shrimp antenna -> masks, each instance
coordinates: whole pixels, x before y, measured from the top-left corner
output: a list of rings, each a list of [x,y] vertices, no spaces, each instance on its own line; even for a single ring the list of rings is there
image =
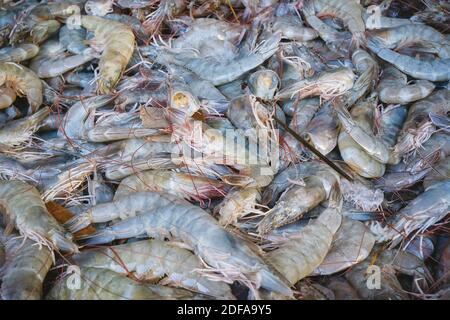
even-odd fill
[[[350,181],[353,182],[353,178],[348,174],[341,168],[332,161],[329,159],[319,151],[312,145],[304,139],[302,137],[289,127],[277,117],[274,115],[272,115],[275,121],[286,131],[290,134],[297,140],[301,143],[306,147],[318,157],[331,167],[331,168],[337,172],[345,178]]]

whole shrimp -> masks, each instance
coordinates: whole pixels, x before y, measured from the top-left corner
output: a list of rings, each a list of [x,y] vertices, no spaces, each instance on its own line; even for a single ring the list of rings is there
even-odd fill
[[[229,286],[223,282],[213,281],[201,276],[197,271],[203,268],[201,260],[188,250],[171,243],[157,240],[144,240],[115,246],[110,248],[106,247],[93,250],[84,251],[72,257],[76,264],[84,268],[88,268],[108,269],[115,272],[126,275],[131,271],[136,278],[142,280],[151,280],[155,278],[162,278],[160,284],[175,286],[180,287],[214,297],[228,299],[234,299]]]
[[[104,94],[108,93],[115,88],[125,68],[130,60],[134,50],[135,38],[131,28],[128,26],[119,22],[93,16],[81,16],[81,25],[88,30],[94,33],[94,37],[95,45],[100,45],[102,52],[99,63],[99,70],[98,88],[100,93]]]
[[[297,82],[280,90],[275,97],[277,99],[291,99],[294,97],[301,99],[313,96],[318,96],[322,99],[329,100],[335,97],[343,94],[353,87],[355,76],[350,68],[339,68],[335,70],[326,71],[312,77]]]
[[[357,291],[359,296],[364,299],[374,299],[407,300],[409,297],[398,280],[397,273],[406,274],[412,276],[418,281],[425,284],[432,281],[430,272],[422,261],[414,255],[404,251],[392,250],[384,250],[382,251],[374,249],[370,257],[361,263],[355,266],[345,274],[346,278]],[[368,288],[367,284],[368,278],[371,272],[369,267],[377,266],[381,272],[380,288]]]
[[[125,276],[106,269],[92,268],[82,268],[72,276],[78,276],[80,280],[80,286],[77,290],[68,285],[70,278],[70,274],[65,274],[67,275],[55,283],[46,297],[47,300],[130,300],[161,300],[184,299],[204,300],[208,297],[182,289],[172,288],[159,285],[140,283]]]
[[[0,150],[8,149],[12,150],[19,149],[31,141],[32,136],[39,128],[44,119],[49,115],[50,111],[49,107],[46,107],[39,110],[39,111],[32,115],[21,119],[8,122],[6,125],[0,128]]]
[[[88,62],[94,59],[95,55],[94,50],[88,48],[82,54],[67,56],[63,51],[63,47],[56,41],[51,41],[49,40],[42,46],[38,55],[30,62],[30,69],[34,71],[39,78],[50,78],[59,76]]]
[[[306,128],[306,138],[312,143],[314,147],[325,155],[329,154],[336,146],[339,133],[339,122],[336,116],[333,108],[329,102],[319,109],[319,110],[314,116],[309,123]]]
[[[404,104],[416,101],[424,98],[431,94],[435,88],[435,86],[432,82],[425,80],[418,80],[411,84],[407,80],[407,76],[394,67],[389,67],[383,70],[383,73],[377,89],[381,101],[385,103],[396,104]]]
[[[39,46],[32,44],[20,44],[13,47],[6,47],[0,49],[0,62],[13,62],[18,63],[32,58],[37,55],[39,51]]]
[[[333,174],[332,170],[325,170],[323,171],[317,171],[304,178],[300,185],[293,185],[281,195],[276,205],[266,213],[264,217],[258,225],[258,232],[263,235],[275,228],[291,223],[301,218],[304,213],[309,211],[328,198],[332,190],[339,181],[339,177]]]
[[[442,219],[448,214],[450,207],[450,181],[447,180],[430,186],[425,191],[410,202],[394,216],[388,218],[384,227],[378,222],[373,222],[370,226],[371,231],[376,237],[378,242],[393,240],[392,247],[406,237],[410,235],[414,236],[422,232]]]
[[[64,230],[64,228],[50,215],[41,199],[40,194],[35,188],[26,183],[18,181],[0,181],[0,206],[9,222],[6,230],[10,230],[14,226],[19,230],[20,234],[42,245],[59,249],[63,251],[74,252],[78,251],[77,247],[72,241],[72,236]]]
[[[269,260],[287,279],[292,286],[305,277],[309,275],[321,264],[330,248],[332,243],[333,237],[341,224],[342,217],[340,212],[342,205],[342,200],[338,190],[333,190],[328,207],[318,218],[300,230],[297,238],[285,243],[278,248],[272,251],[267,254]]]
[[[343,126],[338,139],[338,144],[341,155],[346,164],[362,177],[370,178],[379,177],[383,175],[385,171],[385,166],[382,162],[388,162],[390,152],[380,139],[374,137],[372,127],[376,101],[376,96],[371,96],[366,100],[359,103],[352,108],[350,118],[347,111],[340,105],[338,112],[339,117]],[[355,130],[353,139],[351,135],[352,130]],[[346,122],[351,118],[353,121]]]
[[[236,224],[239,219],[247,215],[252,214],[262,214],[262,210],[258,209],[258,204],[260,200],[261,196],[260,190],[257,188],[238,188],[236,189],[232,189],[225,197],[222,202],[215,207],[214,210],[220,217],[219,219],[219,223],[224,226],[231,224]]]
[[[367,258],[371,252],[375,243],[375,239],[366,226],[362,222],[346,218],[343,218],[341,225],[335,234],[330,249],[320,265],[314,270],[313,275],[328,275],[336,273],[346,269],[351,266],[359,263]]]
[[[406,154],[420,146],[429,139],[434,131],[434,127],[431,122],[428,113],[445,114],[450,111],[450,91],[445,89],[441,90],[438,90],[426,98],[416,102],[409,108],[407,118],[400,133],[397,143],[393,151],[393,154],[398,162]]]
[[[4,300],[38,300],[42,298],[43,290],[43,283],[45,278],[53,263],[53,258],[52,251],[45,246],[40,247],[35,245],[34,241],[28,240],[24,241],[14,234],[8,236],[0,229],[0,242],[4,244],[5,248],[5,263],[2,267],[2,280],[0,290],[0,297]]]
[[[190,70],[201,78],[209,81],[215,86],[227,83],[237,79],[245,73],[257,67],[263,63],[275,53],[278,49],[278,45],[280,41],[280,34],[275,34],[254,49],[254,51],[226,62],[216,60],[212,57],[201,58],[190,55],[177,54],[174,52],[158,50],[155,56],[155,61],[162,64],[168,64],[173,63],[177,65],[182,66]]]
[[[358,47],[364,44],[366,39],[365,36],[365,24],[363,20],[363,9],[358,1],[350,0],[341,1],[329,0],[309,0],[304,2],[304,6],[310,6],[314,8],[314,15],[319,16],[331,16],[340,18],[352,34],[353,38],[353,43]]]
[[[382,59],[387,62],[393,65],[398,69],[408,75],[420,80],[439,81],[446,81],[450,79],[450,58],[437,58],[430,61],[428,60],[422,60],[405,55],[384,47],[372,39],[369,39],[368,43],[368,47]]]
[[[105,105],[113,100],[115,96],[107,95],[102,95],[98,96],[94,96],[86,99],[80,99],[80,101],[74,104],[65,115],[62,121],[62,124],[57,134],[61,137],[65,137],[76,140],[86,137],[86,129],[84,124],[85,122],[93,111]]]
[[[221,227],[214,218],[201,209],[183,200],[170,195],[164,195],[152,192],[136,193],[118,199],[113,202],[99,205],[92,208],[87,212],[77,216],[66,224],[72,232],[92,222],[103,221],[110,221],[120,217],[126,219],[86,238],[87,243],[94,244],[110,242],[115,239],[132,237],[143,235],[160,238],[170,236],[180,239],[191,247],[198,256],[211,266],[212,270],[221,274],[228,279],[243,280],[250,288],[255,286],[255,277],[259,277],[256,286],[281,293],[287,296],[291,296],[291,290],[278,275],[274,274],[259,255],[253,251],[246,243]]]
[[[26,67],[13,63],[4,62],[0,64],[0,86],[5,85],[14,90],[17,94],[26,96],[30,106],[30,110],[34,112],[41,106],[43,99],[43,86],[41,81],[35,73]]]
[[[187,200],[193,199],[201,201],[217,197],[223,197],[226,193],[226,185],[222,182],[201,176],[197,176],[187,173],[182,173],[166,170],[148,170],[130,176],[122,180],[119,185],[116,192],[115,199],[134,192],[153,191],[171,194]]]

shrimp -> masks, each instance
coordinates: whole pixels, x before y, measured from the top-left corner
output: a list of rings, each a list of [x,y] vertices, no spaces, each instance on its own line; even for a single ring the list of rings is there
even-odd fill
[[[450,80],[450,59],[448,58],[441,59],[437,58],[430,61],[426,60],[422,60],[398,53],[390,49],[383,47],[371,39],[368,42],[368,47],[382,59],[387,62],[393,65],[398,69],[408,75],[417,79],[433,81],[446,81]]]
[[[420,146],[429,139],[434,131],[434,128],[429,119],[429,113],[444,114],[448,113],[450,110],[450,91],[445,89],[436,91],[425,99],[415,102],[409,109],[407,118],[399,135],[397,143],[394,148],[393,153],[397,159],[399,162],[402,156]]]
[[[378,79],[379,73],[379,67],[377,61],[367,52],[361,49],[359,49],[352,53],[352,63],[354,64],[358,74],[358,77],[350,91],[347,93],[348,97],[346,97],[346,103],[350,106],[354,105],[360,98],[362,98],[373,89]]]
[[[432,27],[422,24],[413,24],[409,25],[404,25],[380,31],[371,32],[371,40],[382,47],[395,50],[415,44],[420,44],[426,46],[430,44],[435,45],[431,48],[442,51],[438,55],[442,58],[450,58],[450,47],[444,35],[443,35]]]
[[[110,248],[106,247],[93,250],[87,250],[72,257],[75,263],[84,268],[88,267],[91,268],[108,269],[115,272],[126,275],[130,272],[138,279],[142,280],[158,278],[162,278],[161,283],[190,290],[214,297],[225,299],[234,299],[229,286],[222,282],[212,281],[200,275],[195,271],[203,268],[201,260],[189,251],[174,244],[158,240],[144,240],[115,246]]]
[[[220,217],[219,219],[219,223],[224,226],[231,224],[236,224],[239,219],[244,217],[250,214],[262,214],[261,209],[258,209],[258,203],[260,202],[261,196],[260,190],[257,188],[237,188],[231,190],[225,197],[222,202],[215,207],[214,210]]]
[[[330,198],[328,208],[315,220],[299,231],[299,236],[267,254],[268,259],[292,285],[311,274],[323,261],[332,244],[333,237],[341,224],[342,218],[341,214],[342,200],[338,190],[334,190]]]
[[[88,119],[89,115],[95,110],[107,104],[113,100],[115,96],[109,95],[101,95],[85,99],[83,99],[73,105],[68,111],[65,115],[60,128],[58,132],[58,136],[62,137],[66,137],[75,140],[84,138],[86,135],[86,130],[84,126],[84,122]]]
[[[43,99],[43,86],[41,81],[35,73],[26,67],[12,63],[2,62],[4,63],[0,63],[0,86],[4,85],[14,90],[17,94],[22,95],[22,94],[26,95],[31,111],[34,112],[41,106]]]
[[[49,107],[45,107],[40,110],[34,114],[30,116],[17,120],[11,121],[1,128],[0,129],[0,149],[16,149],[21,147],[27,144],[31,140],[32,136],[39,128],[43,120],[49,115],[50,111]]]
[[[418,80],[411,84],[407,80],[407,76],[394,67],[389,67],[383,70],[383,74],[377,89],[381,101],[385,103],[394,104],[405,104],[422,99],[430,95],[435,90],[435,86],[432,82],[425,80]]]
[[[306,135],[307,139],[312,143],[315,148],[325,155],[329,154],[336,146],[339,133],[339,122],[332,107],[330,103],[327,103],[325,106],[321,107],[308,124],[306,128]]]
[[[346,164],[358,174],[367,178],[381,177],[385,171],[385,165],[376,159],[388,162],[390,152],[383,143],[377,138],[373,136],[372,129],[373,118],[376,101],[376,96],[370,96],[367,100],[357,104],[352,108],[351,113],[352,120],[355,125],[348,123],[342,125],[350,127],[341,130],[338,140],[338,144],[341,155]],[[344,111],[344,107],[339,107],[338,113],[341,121],[346,121],[345,116],[348,120],[348,113]],[[354,138],[361,140],[354,140],[346,130],[350,132],[354,128],[355,132]],[[357,136],[356,132],[361,134],[361,139]],[[370,144],[375,141],[377,144]],[[346,117],[343,113],[347,114]],[[370,152],[369,154],[366,149]]]
[[[329,197],[332,187],[339,182],[339,177],[333,174],[331,170],[325,170],[323,172],[318,171],[303,179],[303,185],[295,185],[286,190],[280,197],[276,205],[266,213],[264,217],[258,225],[258,232],[261,234],[266,234],[273,229],[293,222],[302,217],[305,212],[307,212]]]
[[[321,99],[328,100],[345,93],[353,87],[355,76],[350,68],[339,68],[334,70],[323,72],[310,78],[302,80],[280,90],[275,97],[277,99],[292,99],[294,96],[299,99],[314,96],[320,96]]]
[[[304,27],[303,24],[299,18],[293,15],[283,15],[281,16],[277,16],[274,20],[270,22],[269,30],[273,32],[280,32],[283,39],[287,39],[292,41],[296,41],[303,42],[312,40],[318,37],[319,33],[315,30],[311,28]]]
[[[222,182],[201,176],[197,176],[186,173],[182,173],[165,170],[148,170],[130,176],[122,180],[118,187],[115,195],[115,199],[134,192],[153,191],[171,194],[187,200],[193,199],[199,201],[217,197],[223,197],[226,192],[226,185]]]
[[[417,234],[422,232],[442,219],[447,215],[450,209],[450,182],[449,180],[432,185],[408,204],[395,215],[387,219],[386,224],[384,227],[378,222],[374,222],[370,224],[370,230],[376,237],[378,242],[388,241],[393,240],[392,247],[397,244],[405,237],[412,235],[412,239]]]
[[[431,276],[429,271],[422,261],[414,255],[404,251],[391,250],[377,251],[375,249],[371,256],[366,260],[350,269],[344,276],[357,291],[359,296],[364,299],[376,299],[405,300],[409,299],[397,278],[396,273],[401,273],[413,276],[416,280],[424,280],[427,282],[431,281]],[[380,288],[368,288],[367,284],[368,276],[374,271],[370,271],[371,266],[377,266],[381,272]]]
[[[253,49],[255,50],[247,55],[238,57],[227,62],[219,61],[211,57],[201,58],[190,55],[181,55],[174,52],[158,50],[159,52],[156,54],[155,61],[162,64],[168,64],[172,63],[186,68],[190,70],[201,78],[209,81],[216,86],[231,82],[237,79],[247,72],[259,66],[272,56],[278,49],[280,38],[280,34],[275,34]]]
[[[207,297],[200,294],[193,293],[189,291],[182,289],[171,288],[159,285],[155,285],[140,283],[125,276],[106,269],[90,268],[80,268],[79,273],[75,270],[75,276],[78,276],[80,280],[80,288],[75,289],[68,285],[71,277],[66,277],[56,282],[46,297],[46,300],[115,300],[167,300],[182,299],[205,300]]]
[[[16,98],[16,92],[12,89],[8,87],[0,87],[0,110],[9,108],[12,105]]]
[[[45,278],[53,263],[52,255],[52,251],[44,246],[40,247],[35,245],[34,241],[28,240],[24,241],[14,234],[7,236],[0,229],[0,242],[4,243],[5,247],[5,263],[2,269],[2,281],[0,289],[0,295],[3,300],[38,300],[42,298],[43,290],[43,283]]]
[[[341,225],[335,234],[330,248],[327,254],[319,266],[313,271],[312,275],[328,275],[336,273],[346,269],[366,259],[370,254],[375,243],[375,239],[366,226],[361,222],[343,217]]]
[[[7,226],[7,230],[11,229],[13,225],[19,230],[20,234],[42,245],[52,248],[57,248],[63,251],[72,252],[77,252],[78,248],[72,241],[72,236],[66,232],[49,213],[46,208],[44,203],[41,199],[39,192],[33,187],[26,183],[18,181],[0,181],[0,205],[9,222],[9,226]]]
[[[354,44],[358,47],[365,43],[365,24],[363,20],[363,9],[359,2],[351,0],[346,1],[324,0],[309,0],[305,2],[304,6],[312,6],[314,9],[314,15],[319,16],[330,16],[337,17],[343,20],[344,23],[352,34]]]
[[[260,70],[251,74],[248,80],[248,84],[251,91],[255,96],[264,100],[272,100],[278,87],[280,81],[278,75],[274,71],[268,70]]]
[[[253,252],[247,244],[221,227],[214,218],[200,208],[190,204],[184,200],[170,195],[164,195],[152,192],[144,193],[135,193],[118,199],[113,202],[96,206],[90,209],[87,213],[79,215],[67,224],[71,231],[75,231],[82,226],[99,220],[108,221],[119,217],[128,218],[86,238],[86,242],[91,244],[106,243],[116,239],[145,235],[158,238],[170,236],[180,239],[194,249],[195,253],[205,261],[213,270],[218,272],[228,279],[242,280],[246,285],[260,287],[286,295],[291,296],[292,292],[281,277],[272,272],[260,256]]]
[[[82,28],[69,28],[66,24],[60,28],[59,33],[59,42],[62,47],[66,48],[66,50],[73,54],[82,54],[89,47],[84,43],[86,36],[86,29]]]
[[[18,46],[12,47],[7,47],[0,49],[0,62],[13,62],[18,63],[32,58],[37,55],[39,51],[39,47],[33,44],[19,44]]]
[[[95,58],[95,54],[93,49],[86,49],[83,53],[78,55],[66,56],[59,51],[63,48],[58,42],[48,41],[41,48],[41,52],[30,62],[30,69],[34,71],[39,78],[50,78],[59,76],[88,62]]]
[[[94,32],[95,38],[95,43],[100,45],[102,49],[99,65],[100,72],[98,82],[98,89],[101,94],[109,93],[117,84],[134,51],[135,39],[134,35],[130,27],[119,22],[93,16],[81,16],[81,25],[88,30]]]
[[[355,142],[359,147],[363,149],[366,153],[376,160],[383,164],[387,163],[389,159],[390,152],[387,147],[382,140],[378,138],[372,133],[367,131],[367,126],[360,126],[357,121],[354,120],[351,115],[346,109],[341,107],[342,108],[337,108],[337,114],[342,126],[341,134],[343,132],[348,134]]]
[[[450,157],[447,157],[443,159],[435,166],[434,166],[432,170],[428,171],[424,179],[423,183],[423,187],[426,189],[432,185],[439,182],[450,179]]]

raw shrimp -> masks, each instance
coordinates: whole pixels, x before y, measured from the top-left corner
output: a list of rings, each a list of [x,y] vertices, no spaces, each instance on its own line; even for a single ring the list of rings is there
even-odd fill
[[[352,35],[354,44],[358,47],[365,44],[365,24],[363,20],[363,9],[359,2],[351,0],[347,1],[323,0],[309,0],[305,2],[305,6],[314,6],[314,14],[318,16],[331,16],[340,18],[348,28]]]
[[[439,182],[450,179],[450,157],[445,157],[447,158],[442,159],[437,165],[433,167],[433,169],[428,172],[427,173],[424,179],[423,184],[424,188],[426,189],[432,185]]]
[[[438,55],[442,58],[450,58],[450,44],[442,34],[433,28],[423,24],[412,24],[410,25],[404,25],[394,28],[386,29],[379,31],[371,32],[371,41],[385,48],[394,50],[409,46],[413,44],[418,44],[426,46],[431,44],[433,48],[439,50]]]
[[[49,107],[45,107],[40,110],[34,114],[30,116],[21,119],[8,122],[6,125],[0,128],[0,149],[12,148],[10,149],[19,148],[27,144],[31,140],[32,136],[39,128],[43,120],[49,115],[50,111]]]
[[[163,170],[148,170],[128,177],[122,180],[117,189],[115,196],[116,199],[134,192],[153,191],[171,194],[182,198],[191,199],[199,201],[205,200],[217,197],[223,197],[226,193],[226,185],[222,182],[201,176],[197,176],[187,173],[181,173],[173,171]]]
[[[359,296],[364,299],[376,299],[405,300],[409,299],[407,294],[401,285],[397,278],[396,273],[402,273],[413,276],[418,280],[430,281],[431,276],[429,271],[421,260],[408,252],[395,250],[385,250],[380,252],[375,249],[371,256],[363,262],[355,266],[345,274],[346,278],[357,291]],[[367,286],[368,276],[374,272],[369,269],[374,266],[378,267],[381,272],[381,288],[370,288]]]
[[[86,36],[86,29],[82,28],[69,28],[66,24],[60,28],[59,33],[59,42],[62,47],[66,48],[66,50],[73,54],[82,54],[89,47],[84,43]]]
[[[390,105],[385,108],[381,108],[378,118],[379,118],[379,122],[377,136],[388,148],[392,148],[397,141],[398,136],[407,116],[407,107],[400,105]],[[392,156],[392,152],[388,163],[393,163]]]
[[[6,87],[0,87],[0,110],[5,109],[10,107],[15,100],[16,98],[16,94],[14,90],[10,88]]]
[[[5,85],[14,90],[17,94],[21,95],[25,94],[30,105],[30,109],[33,113],[41,106],[43,99],[43,87],[41,81],[33,71],[23,66],[13,63],[4,62],[0,64],[0,86]]]
[[[95,58],[95,53],[93,49],[86,49],[82,54],[67,56],[61,52],[62,47],[57,41],[47,41],[41,48],[41,52],[30,62],[30,69],[34,71],[39,78],[50,78],[59,76],[90,61]]]
[[[379,73],[379,67],[377,61],[368,53],[361,49],[357,49],[352,55],[352,62],[356,69],[358,76],[351,90],[347,93],[348,97],[345,102],[349,106],[351,106],[371,91],[375,85],[378,79]]]
[[[325,155],[329,154],[336,146],[339,132],[339,122],[332,107],[330,103],[323,105],[311,120],[306,128],[306,136],[308,140],[312,143],[315,148]]]
[[[100,73],[99,71],[98,88],[100,93],[105,94],[114,89],[120,78],[132,55],[134,49],[135,41],[134,35],[130,27],[119,22],[113,21],[98,17],[92,16],[82,16],[81,19],[82,26],[88,30],[94,32],[95,36],[95,43],[101,44],[102,53],[99,64]]]
[[[9,223],[7,230],[15,226],[23,236],[51,248],[56,248],[63,251],[74,252],[78,251],[77,247],[72,241],[72,236],[64,230],[47,210],[43,201],[41,200],[39,192],[33,187],[26,183],[18,181],[0,181],[0,206]]]
[[[76,140],[77,139],[83,139],[86,135],[86,131],[84,123],[88,118],[91,113],[95,110],[105,105],[113,100],[115,96],[109,95],[102,95],[84,99],[82,99],[71,107],[64,117],[61,127],[57,134],[61,137],[65,137]]]
[[[393,240],[393,246],[401,241],[405,237],[410,235],[414,236],[422,232],[442,219],[447,215],[450,209],[450,182],[449,180],[432,185],[408,204],[395,215],[387,219],[386,226],[383,227],[379,222],[375,222],[370,225],[370,229],[379,242]]]
[[[374,137],[372,127],[376,101],[376,96],[373,95],[366,100],[359,103],[352,108],[351,113],[352,118],[357,127],[347,123],[349,129],[355,128],[362,136],[368,136],[368,139],[354,140],[344,129],[340,132],[338,140],[339,150],[343,159],[347,165],[357,173],[363,177],[369,178],[380,177],[385,173],[385,165],[367,153],[364,148],[373,149],[369,151],[382,160],[387,162],[390,152],[379,139]],[[377,144],[371,145],[368,141],[372,140],[373,137]],[[345,121],[343,113],[340,113],[340,119]],[[345,110],[340,106],[338,112]]]
[[[342,126],[341,134],[343,132],[348,134],[356,143],[359,147],[363,149],[366,153],[376,160],[383,164],[387,163],[389,159],[390,152],[382,140],[378,138],[372,133],[368,129],[366,125],[359,125],[357,121],[353,119],[350,113],[344,108],[337,108],[337,114]]]
[[[425,99],[415,102],[409,109],[407,118],[404,124],[393,153],[399,162],[401,157],[407,153],[419,147],[428,140],[434,131],[434,128],[429,119],[429,113],[444,114],[448,113],[450,110],[450,91],[445,89],[436,91]]]
[[[237,188],[230,191],[225,197],[222,202],[215,207],[214,211],[220,216],[219,221],[220,225],[226,226],[230,224],[236,224],[239,219],[244,217],[250,214],[262,214],[262,210],[257,208],[261,198],[261,194],[258,188]]]
[[[217,272],[221,273],[227,279],[241,280],[252,288],[257,280],[256,286],[290,296],[292,293],[281,277],[273,273],[258,254],[252,251],[250,247],[239,238],[228,232],[219,225],[216,220],[203,210],[183,200],[170,195],[166,195],[151,192],[135,193],[118,199],[111,203],[104,204],[93,207],[85,214],[79,215],[67,224],[73,232],[90,222],[100,221],[110,221],[116,218],[122,217],[126,219],[107,228],[87,238],[87,244],[106,243],[121,238],[127,238],[142,235],[161,238],[169,236],[181,239],[192,248],[196,254],[200,257]]]
[[[375,243],[375,239],[366,226],[361,222],[347,218],[343,218],[341,225],[334,236],[330,249],[320,265],[315,269],[312,275],[330,275],[341,271],[366,259],[371,252]]]
[[[42,299],[43,283],[46,276],[53,263],[53,258],[52,251],[45,246],[38,247],[33,241],[20,239],[15,233],[9,236],[5,235],[0,229],[0,241],[5,245],[5,263],[2,268],[2,281],[0,291],[0,295],[3,300],[37,300]]]
[[[420,80],[439,81],[446,81],[450,80],[450,58],[441,59],[437,58],[430,61],[426,60],[422,60],[398,53],[390,49],[383,47],[374,41],[369,39],[368,43],[368,47],[382,59],[387,62],[393,65],[398,69],[408,75]]]
[[[263,235],[275,228],[294,222],[303,216],[302,215],[315,207],[320,203],[328,198],[334,185],[339,182],[339,177],[334,174],[331,170],[326,170],[322,171],[317,171],[302,180],[299,185],[293,185],[282,194],[274,207],[266,213],[264,217],[258,225],[258,232]]]
[[[301,235],[297,238],[290,241],[284,244],[279,248],[268,253],[268,259],[287,279],[292,286],[305,277],[309,275],[321,264],[330,248],[332,243],[333,237],[341,224],[342,217],[340,212],[342,205],[342,201],[341,196],[338,190],[333,190],[328,207],[318,218],[299,231]],[[339,188],[335,185],[334,188]]]
[[[384,69],[380,82],[377,88],[381,102],[395,104],[405,104],[425,98],[433,92],[435,86],[432,82],[425,80],[418,80],[411,84],[407,80],[407,76],[394,67],[389,67]]]
[[[278,92],[275,98],[278,99],[291,99],[294,97],[301,99],[312,96],[320,96],[321,99],[328,100],[345,93],[353,87],[355,76],[350,68],[339,68],[335,70],[323,72],[310,78],[304,79],[284,88]]]
[[[77,276],[80,280],[80,286],[77,290],[68,285],[71,279],[68,277],[61,279],[54,285],[46,297],[47,300],[118,300],[171,300],[186,299],[203,300],[208,297],[185,290],[166,287],[164,286],[140,283],[125,276],[106,269],[90,268],[81,268],[78,275],[76,270],[72,276]]]
[[[155,61],[162,64],[167,64],[174,63],[190,70],[196,74],[201,78],[209,81],[216,86],[230,82],[237,79],[247,72],[257,67],[273,55],[278,49],[280,38],[280,34],[275,34],[263,43],[256,47],[253,52],[247,55],[238,57],[227,62],[218,61],[212,57],[200,58],[196,57],[191,54],[178,55],[174,52],[158,50],[155,57]]]
[[[212,281],[200,275],[197,271],[203,268],[201,260],[189,251],[174,244],[158,240],[145,240],[114,246],[108,249],[108,247],[85,251],[72,257],[76,264],[83,267],[106,269],[122,274],[126,275],[132,272],[135,277],[141,280],[151,280],[157,278],[163,278],[161,282],[165,284],[180,287],[214,297],[228,299],[234,299],[229,286],[222,282]]]
[[[272,100],[278,87],[280,81],[278,75],[274,71],[268,70],[260,70],[251,74],[248,80],[248,84],[251,91],[255,96],[264,100]]]
[[[0,62],[13,62],[18,63],[22,61],[30,59],[37,55],[39,51],[39,47],[33,44],[20,44],[17,46],[11,47],[7,47],[0,49]]]

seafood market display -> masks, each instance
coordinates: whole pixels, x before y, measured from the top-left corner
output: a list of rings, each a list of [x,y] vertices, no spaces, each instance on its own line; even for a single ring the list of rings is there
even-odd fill
[[[357,299],[431,300],[450,299],[450,32],[450,4],[438,0],[46,0],[0,0],[0,300],[194,299],[260,300]]]

